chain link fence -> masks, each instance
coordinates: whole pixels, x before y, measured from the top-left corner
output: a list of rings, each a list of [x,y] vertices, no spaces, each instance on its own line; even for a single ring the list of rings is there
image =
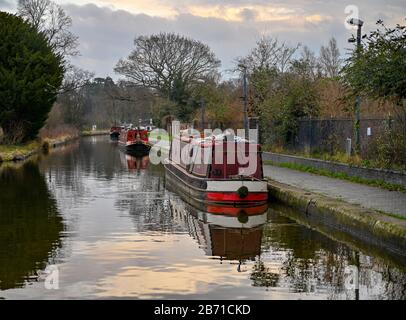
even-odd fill
[[[317,154],[325,154],[334,155],[341,153],[349,155],[354,151],[355,145],[355,119],[311,119],[307,118],[298,120],[293,130],[286,134],[286,130],[281,132],[279,123],[261,124],[262,143],[272,148],[276,146],[282,149],[294,153]],[[364,159],[373,160],[382,163],[383,166],[389,167],[393,164],[399,164],[406,167],[406,119],[386,117],[388,118],[369,118],[361,119],[360,124],[360,150],[359,155]]]
[[[294,137],[293,142],[290,147],[299,152],[310,153],[314,152],[335,154],[336,152],[349,153],[355,146],[355,121],[352,119],[301,119],[298,123],[297,135]],[[370,148],[377,138],[385,135],[391,125],[394,126],[394,120],[387,118],[374,118],[372,119],[361,119],[360,124],[360,138],[361,154],[366,155]]]

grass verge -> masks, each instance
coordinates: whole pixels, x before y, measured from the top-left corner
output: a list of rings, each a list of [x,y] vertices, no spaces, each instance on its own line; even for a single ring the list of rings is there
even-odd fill
[[[80,135],[85,137],[88,136],[90,136],[105,135],[109,134],[109,130],[98,130],[94,131],[90,130],[83,130],[80,134]]]
[[[77,135],[61,135],[61,136],[50,138],[49,137],[29,142],[25,144],[11,145],[0,145],[0,162],[6,162],[22,160],[26,159],[32,155],[48,149],[53,145],[57,143],[65,143],[77,138]]]
[[[37,141],[33,141],[26,144],[16,145],[0,145],[0,162],[4,161],[12,161],[18,158],[25,158],[34,153],[39,149],[40,145],[41,144]]]
[[[360,177],[354,177],[344,173],[337,173],[322,169],[318,169],[313,167],[303,165],[287,163],[275,163],[269,160],[263,162],[266,164],[276,166],[309,173],[316,174],[324,176],[352,182],[365,185],[373,186],[385,189],[391,191],[395,191],[406,192],[406,187],[402,185],[394,184],[386,182],[382,180],[373,180],[367,179]]]

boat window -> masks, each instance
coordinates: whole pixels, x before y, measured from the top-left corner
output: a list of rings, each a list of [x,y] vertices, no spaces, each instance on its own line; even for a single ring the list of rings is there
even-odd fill
[[[207,175],[208,168],[208,164],[194,164],[192,173],[199,176],[203,176],[206,177]]]

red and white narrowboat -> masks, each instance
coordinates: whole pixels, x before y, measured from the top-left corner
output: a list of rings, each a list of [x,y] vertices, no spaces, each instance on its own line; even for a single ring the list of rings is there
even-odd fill
[[[126,129],[121,131],[119,143],[120,147],[124,149],[126,153],[131,154],[137,156],[147,155],[149,152],[151,147],[149,143],[148,131],[142,128],[136,129]]]
[[[182,135],[181,137],[174,137],[172,143],[169,157],[165,163],[167,183],[175,187],[178,192],[183,194],[188,198],[190,203],[201,202],[208,204],[222,204],[236,206],[244,205],[253,206],[268,203],[268,196],[267,183],[263,176],[262,156],[261,145],[236,137],[229,139],[223,136],[214,136],[203,139],[195,137]]]

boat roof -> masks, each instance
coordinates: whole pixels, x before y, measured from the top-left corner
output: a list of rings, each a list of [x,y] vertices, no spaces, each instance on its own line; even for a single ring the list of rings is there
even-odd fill
[[[194,134],[192,135],[188,135],[185,129],[180,138],[182,141],[190,143],[194,145],[199,145],[202,147],[208,147],[213,145],[217,145],[221,143],[233,143],[250,144],[254,144],[259,145],[256,141],[249,140],[232,134],[226,133],[215,135],[210,136],[202,138],[198,135]]]

